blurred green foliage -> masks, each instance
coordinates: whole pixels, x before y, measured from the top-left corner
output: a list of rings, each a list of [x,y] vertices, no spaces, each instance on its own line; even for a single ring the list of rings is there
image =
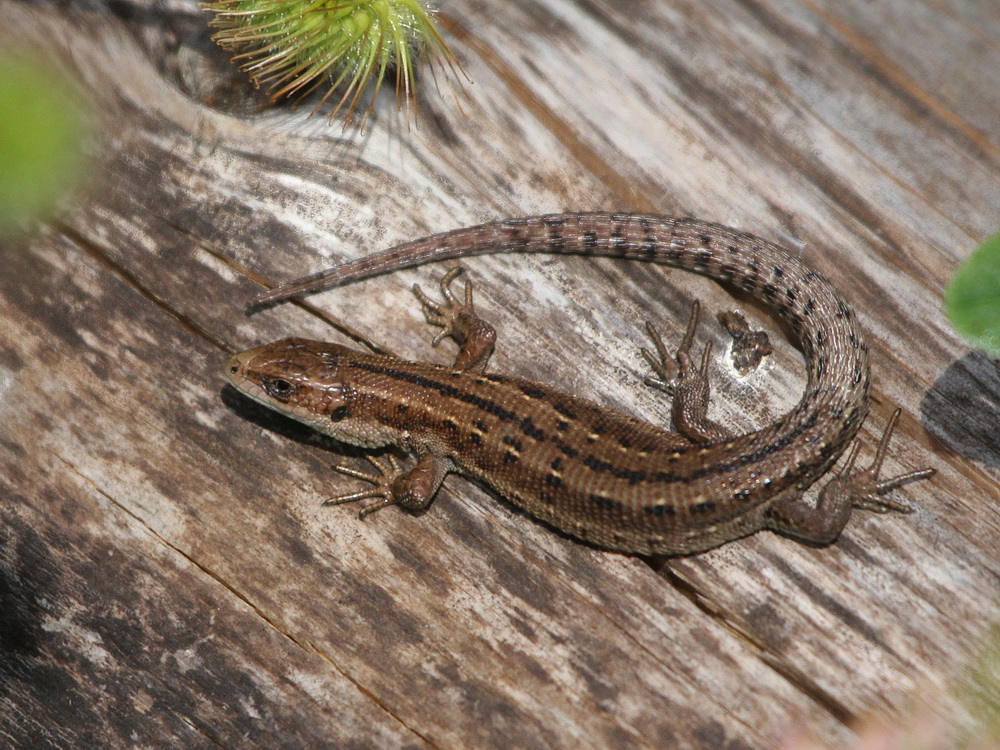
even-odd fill
[[[16,51],[0,51],[0,233],[8,233],[29,226],[32,221],[51,215],[59,202],[80,180],[84,167],[83,142],[88,130],[85,108],[65,77],[39,55],[26,50]]]
[[[953,325],[972,345],[993,357],[1000,357],[1000,233],[988,239],[958,268],[945,292],[945,310]]]
[[[978,656],[968,667],[965,683],[960,688],[959,693],[970,712],[979,725],[982,738],[998,743],[995,747],[1000,747],[1000,624],[994,624],[987,640]]]

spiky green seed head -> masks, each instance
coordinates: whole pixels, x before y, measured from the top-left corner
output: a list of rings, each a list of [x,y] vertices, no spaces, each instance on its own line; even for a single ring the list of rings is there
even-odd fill
[[[330,118],[343,110],[346,122],[350,122],[368,82],[374,82],[372,104],[388,72],[394,69],[397,101],[412,114],[416,105],[414,57],[422,53],[428,62],[457,73],[457,61],[432,20],[430,12],[419,0],[217,0],[202,5],[216,15],[209,24],[220,30],[212,37],[220,46],[236,53],[234,59],[250,76],[255,85],[265,87],[272,99],[305,96],[326,83],[330,89],[319,99],[318,108],[338,91],[340,96]],[[369,104],[365,117],[372,111]]]

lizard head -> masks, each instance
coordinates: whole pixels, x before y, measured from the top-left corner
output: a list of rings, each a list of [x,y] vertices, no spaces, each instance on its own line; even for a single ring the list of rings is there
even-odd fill
[[[358,418],[352,414],[352,402],[358,397],[349,381],[347,362],[361,354],[341,345],[296,338],[287,338],[233,355],[226,364],[225,375],[232,386],[253,400],[278,412],[312,427],[339,440],[364,447],[379,447],[392,440],[367,419]]]

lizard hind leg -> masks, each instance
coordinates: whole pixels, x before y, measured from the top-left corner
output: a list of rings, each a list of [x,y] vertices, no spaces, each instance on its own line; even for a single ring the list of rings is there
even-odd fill
[[[800,491],[780,496],[771,502],[765,515],[765,525],[772,530],[816,544],[832,543],[843,530],[854,508],[880,513],[892,511],[910,513],[914,508],[902,502],[883,497],[887,493],[908,483],[933,476],[936,470],[928,468],[905,473],[880,481],[878,476],[885,458],[890,440],[900,414],[900,409],[896,409],[881,437],[873,462],[868,468],[855,471],[855,464],[860,448],[860,441],[854,444],[844,467],[822,488],[817,504],[813,506],[804,500]]]
[[[890,419],[879,442],[873,462],[868,468],[854,472],[854,465],[858,451],[857,442],[852,450],[844,470],[836,475],[823,489],[823,495],[847,498],[853,507],[879,513],[894,511],[906,513],[912,512],[913,508],[907,504],[882,497],[888,492],[911,482],[931,477],[936,473],[934,469],[927,468],[909,472],[879,481],[878,476],[887,453],[888,446],[901,412],[898,407]]]
[[[707,372],[712,346],[710,341],[705,346],[700,364],[695,364],[690,352],[700,313],[700,303],[695,300],[684,337],[675,354],[670,354],[659,333],[652,323],[646,322],[646,330],[656,350],[655,355],[644,348],[639,350],[655,374],[646,377],[644,383],[649,386],[665,392],[673,397],[672,420],[678,433],[695,443],[708,443],[725,441],[731,437],[731,432],[706,416],[710,399],[710,385]]]

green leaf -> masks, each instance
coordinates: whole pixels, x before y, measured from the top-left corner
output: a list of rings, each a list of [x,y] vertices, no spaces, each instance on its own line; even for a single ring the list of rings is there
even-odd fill
[[[985,241],[957,270],[945,292],[945,310],[956,330],[974,346],[993,357],[1000,357],[1000,232]]]

